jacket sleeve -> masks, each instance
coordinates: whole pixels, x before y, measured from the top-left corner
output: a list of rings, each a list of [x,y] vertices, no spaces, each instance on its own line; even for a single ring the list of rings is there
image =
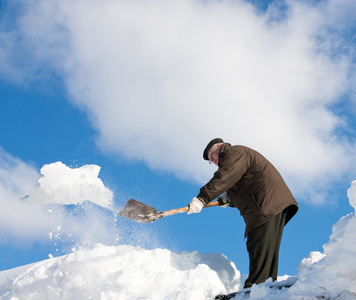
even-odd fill
[[[200,189],[200,193],[197,197],[203,200],[207,204],[225,192],[238,182],[241,178],[246,172],[249,168],[250,164],[249,159],[243,151],[235,151],[231,149],[222,153],[219,158],[219,168],[214,174],[213,178],[204,186]]]

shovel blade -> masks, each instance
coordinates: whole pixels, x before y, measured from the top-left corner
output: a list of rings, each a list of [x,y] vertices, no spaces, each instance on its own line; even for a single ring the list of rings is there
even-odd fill
[[[134,199],[130,199],[119,213],[119,215],[130,219],[140,223],[145,223],[154,222],[157,218],[157,210],[154,208],[150,206],[138,201]]]

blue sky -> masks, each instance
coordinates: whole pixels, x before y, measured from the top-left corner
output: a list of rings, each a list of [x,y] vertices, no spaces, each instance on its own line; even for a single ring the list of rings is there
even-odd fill
[[[0,117],[1,207],[10,207],[2,215],[0,234],[0,271],[66,253],[81,243],[64,237],[53,241],[48,235],[56,227],[30,215],[36,208],[20,208],[20,214],[13,208],[14,196],[23,197],[35,186],[43,165],[59,161],[71,167],[93,164],[101,166],[100,178],[114,193],[115,209],[119,210],[131,197],[162,210],[186,206],[198,193],[200,188],[213,174],[215,167],[202,160],[202,152],[207,142],[218,136],[231,143],[249,146],[264,154],[281,172],[300,205],[298,214],[285,229],[280,256],[280,274],[296,274],[299,262],[312,251],[322,251],[322,245],[327,242],[334,223],[352,211],[345,192],[356,178],[355,169],[355,21],[350,12],[355,10],[354,1],[269,1],[263,4],[252,1],[207,1],[203,3],[187,0],[168,4],[163,1],[137,2],[113,1],[3,1],[1,5],[0,48]],[[163,247],[175,251],[223,252],[243,274],[248,272],[248,261],[243,238],[244,228],[243,220],[235,209],[210,208],[197,215],[175,215],[147,225],[135,224],[95,207],[85,206],[81,212],[72,207],[65,208],[67,215],[85,214],[87,221],[100,216],[108,234],[119,237],[118,243],[130,243],[148,248]],[[86,244],[113,242],[97,234],[92,234]],[[88,233],[96,230],[89,226]],[[22,172],[15,172],[20,165]]]

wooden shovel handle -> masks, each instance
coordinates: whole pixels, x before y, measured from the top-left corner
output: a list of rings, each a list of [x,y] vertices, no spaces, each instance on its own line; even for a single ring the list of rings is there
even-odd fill
[[[187,212],[189,210],[188,206],[180,208],[179,208],[166,211],[160,212],[158,213],[160,217],[164,217],[172,215],[179,213]],[[213,202],[208,203],[204,208],[212,207],[217,206],[219,205],[218,201],[211,201]]]

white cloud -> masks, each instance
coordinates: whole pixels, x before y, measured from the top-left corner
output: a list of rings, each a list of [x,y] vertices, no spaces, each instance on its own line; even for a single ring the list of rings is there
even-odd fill
[[[354,26],[350,12],[356,7],[353,1],[326,1],[312,5],[305,2],[287,1],[284,10],[273,3],[265,14],[259,13],[244,1],[143,1],[64,0],[33,2],[19,22],[19,29],[35,61],[40,64],[46,63],[63,74],[72,100],[90,115],[93,125],[99,132],[98,143],[102,149],[132,159],[140,159],[153,168],[169,170],[180,176],[204,183],[213,172],[202,160],[201,153],[206,143],[212,138],[219,136],[232,143],[249,145],[268,157],[282,172],[294,189],[302,193],[318,187],[326,190],[327,184],[355,166],[355,145],[335,133],[348,125],[341,115],[335,114],[330,108],[349,92],[355,78],[353,53],[342,35],[347,28],[339,27],[341,22]]]
[[[9,239],[14,240],[20,239],[26,241],[37,239],[43,239],[47,237],[48,231],[51,225],[51,221],[46,216],[46,211],[41,207],[29,205],[25,205],[21,203],[20,198],[24,197],[36,184],[39,174],[32,165],[27,164],[7,153],[0,147],[0,208],[0,244],[7,243]]]

